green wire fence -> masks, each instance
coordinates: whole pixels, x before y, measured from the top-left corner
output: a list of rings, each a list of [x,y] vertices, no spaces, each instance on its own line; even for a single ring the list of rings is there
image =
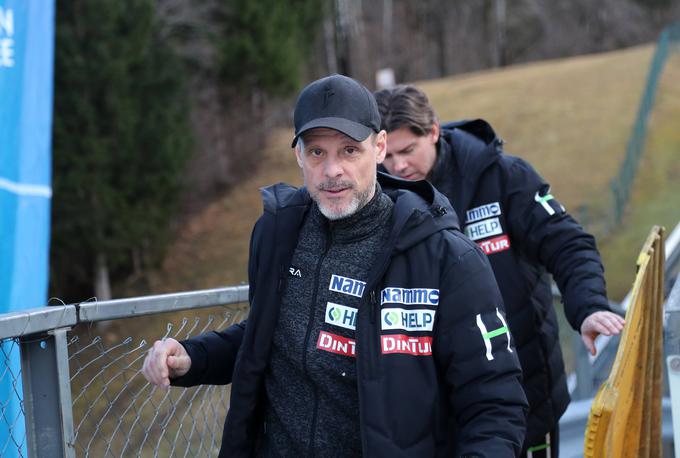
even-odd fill
[[[669,25],[662,31],[658,40],[656,50],[651,65],[645,88],[626,149],[626,154],[618,174],[611,182],[613,207],[611,227],[618,226],[622,221],[625,208],[629,200],[632,186],[639,167],[640,160],[645,144],[648,119],[653,107],[658,84],[669,55],[680,50],[680,22]]]

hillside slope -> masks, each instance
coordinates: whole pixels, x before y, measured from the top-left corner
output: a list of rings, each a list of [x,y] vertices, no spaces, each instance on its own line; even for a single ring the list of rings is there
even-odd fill
[[[553,186],[553,192],[574,214],[582,204],[589,204],[593,218],[607,214],[609,202],[609,182],[618,170],[644,85],[654,48],[650,45],[609,53],[536,63],[421,83],[443,121],[479,117],[487,119],[506,142],[507,152],[527,158]],[[265,160],[253,166],[258,168],[257,172],[195,218],[179,233],[161,268],[148,276],[148,284],[118,289],[118,295],[177,291],[237,284],[245,281],[248,244],[251,227],[262,210],[258,187],[280,181],[301,184],[300,173],[290,148],[291,130],[283,129],[269,133]],[[632,280],[635,257],[644,239],[644,235],[654,223],[666,224],[679,216],[678,161],[680,138],[677,127],[680,116],[679,92],[670,81],[678,81],[679,62],[674,61],[665,74],[648,141],[654,154],[645,152],[642,172],[636,186],[633,209],[621,230],[600,241],[605,257],[611,296],[616,299],[622,297]],[[655,210],[650,213],[638,213],[638,207]],[[664,202],[651,205],[653,198]]]

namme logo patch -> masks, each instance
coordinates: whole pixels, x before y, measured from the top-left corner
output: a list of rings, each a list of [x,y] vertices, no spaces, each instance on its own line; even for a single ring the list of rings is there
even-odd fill
[[[387,303],[393,303],[409,305],[426,305],[437,306],[439,299],[439,289],[417,288],[410,288],[388,287],[381,291],[381,305]]]
[[[354,279],[333,274],[330,281],[329,290],[357,297],[362,297],[366,284],[365,282]]]
[[[466,212],[466,223],[470,223],[484,219],[501,215],[502,211],[499,202],[493,202],[481,206],[470,209]]]
[[[393,330],[400,329],[408,331],[433,331],[434,318],[436,313],[434,310],[421,309],[417,310],[408,310],[400,308],[386,308],[381,311],[381,330]]]
[[[355,330],[356,328],[356,322],[357,310],[358,309],[330,302],[328,302],[326,307],[325,320],[326,323],[348,329]]]

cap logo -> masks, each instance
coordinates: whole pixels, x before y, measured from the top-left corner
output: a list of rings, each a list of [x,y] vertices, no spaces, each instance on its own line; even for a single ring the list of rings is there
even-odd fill
[[[322,108],[326,108],[329,105],[331,97],[336,93],[333,90],[330,86],[326,86],[325,90],[324,91],[324,95],[323,99]]]

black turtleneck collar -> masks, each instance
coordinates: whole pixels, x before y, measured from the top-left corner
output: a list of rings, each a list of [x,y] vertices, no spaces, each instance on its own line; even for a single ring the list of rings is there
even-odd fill
[[[355,213],[347,217],[336,220],[328,220],[320,211],[316,202],[312,207],[310,216],[319,224],[327,228],[332,232],[333,240],[339,242],[351,242],[363,239],[371,235],[382,225],[389,220],[394,204],[390,198],[382,192],[380,185],[376,182],[376,187],[375,194],[367,204]]]

